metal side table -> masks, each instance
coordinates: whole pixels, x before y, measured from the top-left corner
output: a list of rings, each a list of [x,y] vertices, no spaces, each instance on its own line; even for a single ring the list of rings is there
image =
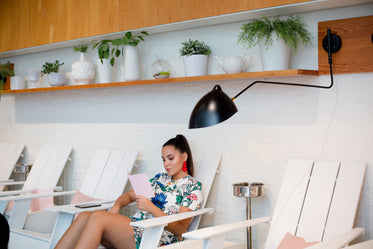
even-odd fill
[[[239,197],[245,197],[246,199],[246,219],[251,219],[251,198],[255,198],[261,196],[262,194],[262,189],[263,183],[255,182],[243,182],[239,183],[233,184],[233,192],[234,196]],[[252,249],[252,240],[251,227],[248,227],[246,233],[247,231],[247,247],[248,249]]]

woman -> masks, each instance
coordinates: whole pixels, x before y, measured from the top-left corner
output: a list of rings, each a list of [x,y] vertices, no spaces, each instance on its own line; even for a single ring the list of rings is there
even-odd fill
[[[84,212],[78,216],[57,244],[56,249],[73,248],[92,248],[96,249],[101,242],[106,248],[129,249],[133,249],[138,248],[141,241],[141,229],[130,226],[130,222],[138,220],[169,215],[181,212],[186,212],[199,209],[203,199],[201,188],[201,183],[197,181],[192,177],[193,173],[193,164],[191,151],[188,143],[185,137],[181,135],[177,135],[176,137],[169,140],[162,146],[162,158],[165,169],[167,173],[160,173],[150,180],[155,196],[150,200],[140,195],[135,195],[134,191],[127,192],[119,197],[112,208],[108,212],[104,211]],[[180,241],[182,233],[186,232],[192,218],[171,223],[165,227],[161,238],[160,245],[163,245]],[[135,201],[138,210],[133,217],[127,217],[119,214],[120,209]]]

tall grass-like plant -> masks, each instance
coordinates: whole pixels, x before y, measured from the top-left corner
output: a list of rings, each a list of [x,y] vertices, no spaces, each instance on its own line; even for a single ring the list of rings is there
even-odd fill
[[[247,48],[255,47],[260,41],[264,40],[265,47],[267,48],[272,45],[273,41],[271,35],[274,31],[277,35],[277,39],[282,39],[286,45],[287,45],[295,51],[297,51],[300,40],[306,45],[311,45],[311,36],[301,16],[291,16],[286,19],[282,19],[278,16],[271,19],[265,16],[260,19],[252,19],[247,23],[242,25],[238,40],[239,43]]]

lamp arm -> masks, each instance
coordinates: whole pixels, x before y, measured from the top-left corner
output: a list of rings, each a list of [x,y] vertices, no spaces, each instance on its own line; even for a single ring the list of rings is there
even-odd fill
[[[329,86],[325,86],[311,85],[292,83],[282,82],[262,81],[255,81],[245,88],[235,96],[232,99],[233,101],[244,92],[248,89],[254,85],[258,83],[269,84],[276,84],[294,86],[309,87],[316,88],[329,89],[333,86],[334,82],[333,80],[332,65],[332,52],[336,52],[340,49],[338,48],[337,47],[335,51],[332,51],[332,37],[331,30],[327,28],[327,36],[325,37],[327,42],[327,47],[323,49],[327,50],[328,54],[328,60],[330,68],[330,72],[331,82]],[[342,43],[339,39],[339,45]]]
[[[287,85],[291,86],[310,87],[315,88],[330,89],[333,85],[334,84],[332,70],[332,66],[330,63],[330,70],[331,82],[329,86],[310,85],[304,84],[292,83],[282,82],[264,81],[255,81],[249,85],[240,92],[235,96],[232,99],[233,101],[244,92],[248,89],[254,85],[258,83],[266,84],[270,84]]]

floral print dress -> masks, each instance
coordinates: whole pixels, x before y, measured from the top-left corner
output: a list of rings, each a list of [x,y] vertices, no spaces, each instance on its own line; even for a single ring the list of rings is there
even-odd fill
[[[179,208],[182,206],[190,208],[194,211],[200,208],[203,200],[202,187],[201,183],[189,175],[183,178],[181,178],[175,181],[166,173],[159,173],[153,177],[150,181],[156,197],[151,198],[152,203],[155,205],[168,215],[179,213]],[[165,245],[177,242],[181,240],[178,236],[164,229],[160,241],[159,246]],[[151,213],[144,211],[138,210],[131,218],[133,221],[153,218]],[[139,248],[142,236],[143,229],[136,227],[134,227],[135,234],[136,248]]]

